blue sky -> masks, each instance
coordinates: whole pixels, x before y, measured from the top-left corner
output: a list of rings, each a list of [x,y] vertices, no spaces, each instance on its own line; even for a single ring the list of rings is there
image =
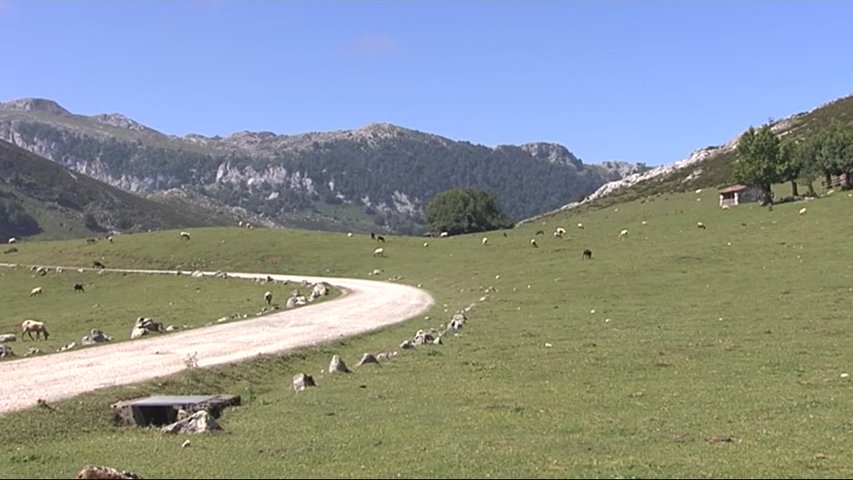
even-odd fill
[[[749,127],[810,109],[853,92],[853,27],[853,1],[651,1],[310,1],[242,0],[146,1],[0,0],[0,102],[28,96],[53,99],[76,114],[121,113],[167,134],[227,135],[244,129],[289,134],[357,128],[379,121],[487,146],[544,141],[563,144],[587,164],[613,159],[657,165],[678,161],[697,148],[725,143]]]

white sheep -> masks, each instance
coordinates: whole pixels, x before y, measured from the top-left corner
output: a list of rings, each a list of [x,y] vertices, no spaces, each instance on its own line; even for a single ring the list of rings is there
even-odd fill
[[[184,240],[190,240],[190,233],[189,233],[185,231],[181,231],[179,235]]]
[[[423,247],[427,247],[429,246],[429,242],[424,242],[423,245]]]
[[[439,236],[441,238],[447,237],[449,236],[449,232],[445,231],[442,231]]]
[[[384,257],[384,248],[379,247],[381,248],[375,248],[373,255],[375,257],[377,256]]]
[[[38,295],[41,295],[43,291],[42,292],[42,287],[36,287],[32,289],[29,295],[30,297]]]
[[[21,337],[23,341],[23,335],[27,334],[31,340],[37,340],[38,340],[41,335],[46,340],[48,339],[49,333],[43,321],[42,322],[28,319],[23,321],[21,325],[22,330]],[[35,339],[33,338],[32,334],[33,332],[37,333]]]
[[[565,228],[561,227],[557,227],[555,231],[553,233],[554,236],[558,238],[563,238],[563,237],[566,233],[566,232]]]
[[[578,223],[577,226],[578,229],[584,229],[584,225],[582,223]]]
[[[807,211],[806,207],[804,207],[799,210],[799,215],[804,215]]]
[[[701,222],[697,222],[697,228],[700,229],[706,229],[706,226],[700,221]]]
[[[272,297],[272,292],[268,291],[267,290],[264,294],[264,300],[266,301],[267,305],[271,305]]]
[[[530,240],[530,244],[534,247],[537,247],[538,249],[538,244],[535,238]]]
[[[10,244],[14,244],[17,243],[17,239],[14,237],[12,237],[8,239],[8,243]]]
[[[483,237],[481,241],[482,245],[487,245],[488,243],[488,239],[487,237]]]
[[[626,229],[624,229],[620,231],[619,236],[620,239],[624,239],[628,237],[628,230]]]

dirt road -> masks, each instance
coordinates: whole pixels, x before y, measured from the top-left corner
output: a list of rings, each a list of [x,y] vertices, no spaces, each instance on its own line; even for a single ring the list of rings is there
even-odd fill
[[[0,414],[36,405],[38,399],[54,401],[104,387],[135,383],[171,374],[187,368],[186,357],[195,354],[199,368],[246,359],[259,354],[269,354],[317,344],[374,330],[409,319],[426,311],[433,303],[432,297],[424,291],[410,286],[368,280],[285,275],[269,275],[275,280],[297,282],[304,280],[311,282],[325,281],[345,291],[339,299],[270,314],[261,317],[130,341],[35,357],[0,362]],[[231,277],[266,278],[268,274],[228,273]],[[172,272],[110,269],[110,271],[149,273],[176,273]]]

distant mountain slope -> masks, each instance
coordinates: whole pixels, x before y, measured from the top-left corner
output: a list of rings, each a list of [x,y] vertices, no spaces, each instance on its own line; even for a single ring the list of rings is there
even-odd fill
[[[51,161],[29,152],[6,141],[0,140],[0,241],[10,237],[38,236],[44,239],[54,239],[92,235],[115,230],[127,232],[195,226],[222,225],[228,220],[197,212],[191,214],[129,193],[108,185],[82,174],[71,172]]]
[[[534,215],[588,195],[604,183],[636,171],[637,166],[621,162],[587,166],[562,145],[541,143],[489,148],[379,122],[356,130],[283,135],[266,132],[240,132],[226,137],[168,136],[119,114],[86,116],[73,114],[49,99],[23,99],[0,104],[0,137],[69,168],[131,192],[150,193],[184,190],[187,195],[176,195],[182,202],[197,201],[223,209],[241,208],[265,224],[282,226],[309,225],[317,229],[384,228],[402,233],[421,233],[424,206],[438,192],[457,187],[474,187],[496,192],[505,211],[517,218]]]
[[[546,213],[525,219],[518,223],[523,223],[552,214],[559,211],[587,206],[605,206],[620,202],[633,200],[658,194],[689,191],[701,188],[718,188],[735,183],[733,169],[739,135],[723,145],[701,148],[691,153],[687,158],[672,164],[656,167],[647,171],[630,174],[621,179],[609,182],[581,201],[568,204]],[[781,137],[792,135],[799,137],[807,136],[826,128],[832,120],[853,128],[853,96],[847,96],[826,103],[806,112],[797,113],[780,120],[771,122],[771,130]]]

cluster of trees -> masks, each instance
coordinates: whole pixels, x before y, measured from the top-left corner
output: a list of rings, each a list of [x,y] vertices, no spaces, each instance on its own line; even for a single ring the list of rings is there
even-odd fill
[[[3,235],[4,242],[6,237],[17,235],[29,235],[38,233],[40,229],[37,221],[27,213],[23,206],[11,199],[0,198],[0,235]]]
[[[437,194],[427,205],[425,209],[426,218],[430,231],[434,234],[445,231],[451,234],[471,233],[512,227],[513,223],[511,219],[501,211],[497,195],[491,192],[469,188],[455,188]]]
[[[781,139],[773,133],[768,123],[757,130],[751,127],[739,138],[734,173],[737,182],[759,187],[765,192],[765,202],[772,202],[772,193],[771,186],[776,183],[791,182],[792,194],[798,196],[798,181],[807,187],[810,194],[815,195],[813,182],[822,177],[827,185],[831,185],[831,176],[846,174],[845,188],[849,188],[853,166],[853,130],[836,122],[827,128],[806,136]]]

